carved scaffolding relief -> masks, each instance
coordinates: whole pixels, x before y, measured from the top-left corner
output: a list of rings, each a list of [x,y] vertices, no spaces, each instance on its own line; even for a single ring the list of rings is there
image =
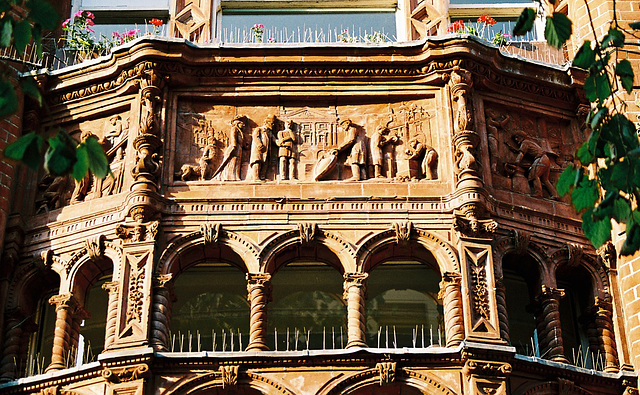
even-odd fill
[[[570,132],[571,128],[568,121],[514,109],[505,109],[503,105],[499,106],[485,102],[485,117],[490,166],[494,186],[541,198],[558,199],[554,185],[561,171],[574,160],[572,153],[578,148],[579,144]]]
[[[282,106],[278,107],[247,107],[185,100],[179,101],[176,128],[176,157],[174,166],[174,181],[222,182],[233,181],[262,182],[267,181],[305,182],[341,180],[377,182],[420,180],[434,180],[438,178],[438,153],[440,142],[433,136],[435,105],[432,99],[386,104],[368,104],[360,106],[311,107]]]

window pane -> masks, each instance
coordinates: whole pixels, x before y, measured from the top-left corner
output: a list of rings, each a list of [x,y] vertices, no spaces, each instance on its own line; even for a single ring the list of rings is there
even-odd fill
[[[341,349],[347,344],[346,319],[346,308],[342,296],[343,279],[339,272],[327,265],[287,265],[272,277],[273,291],[273,302],[269,304],[268,320],[269,334],[269,346],[272,350],[276,349],[274,342],[277,331],[277,350],[328,349]]]
[[[38,330],[35,334],[35,341],[33,344],[33,348],[29,355],[31,359],[28,363],[27,368],[27,376],[44,373],[44,369],[51,363],[51,359],[56,318],[55,306],[51,305],[49,302],[50,297],[57,294],[58,290],[49,294],[41,299],[38,314]]]
[[[175,293],[178,299],[173,305],[171,321],[171,332],[169,344],[169,349],[176,352],[203,351],[239,351],[247,347],[249,336],[249,329],[250,309],[247,299],[246,282],[244,273],[233,267],[225,265],[218,266],[203,264],[189,269],[180,275],[175,282]]]
[[[348,35],[355,38],[362,42],[367,34],[382,33],[387,36],[387,41],[393,41],[396,33],[395,26],[395,14],[391,12],[310,12],[276,13],[264,12],[240,13],[236,11],[225,11],[222,17],[222,40],[226,42],[252,42],[254,35],[250,28],[258,23],[264,25],[263,41],[268,42],[270,38],[278,42],[299,42],[303,41],[312,42],[330,42],[341,41],[338,37],[347,28]]]
[[[101,278],[92,286],[85,304],[85,309],[90,313],[90,317],[84,320],[80,332],[80,338],[78,343],[77,364],[81,364],[91,362],[97,360],[97,355],[104,350],[106,319],[108,307],[108,292],[102,289],[102,285],[106,282],[111,280],[111,276]]]
[[[417,264],[383,264],[371,272],[368,281],[368,299],[366,305],[366,321],[367,343],[369,347],[395,348],[406,347],[427,347],[432,344],[437,345],[442,345],[446,344],[443,326],[442,307],[437,300],[440,278],[439,274],[425,265]]]

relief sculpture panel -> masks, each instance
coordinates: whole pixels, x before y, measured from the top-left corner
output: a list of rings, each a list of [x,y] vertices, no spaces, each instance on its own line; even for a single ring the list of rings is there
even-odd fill
[[[574,160],[572,155],[579,145],[574,139],[569,121],[534,113],[521,111],[491,104],[485,106],[485,116],[490,168],[494,187],[505,189],[529,195],[533,197],[555,199],[559,198],[554,186],[561,171]]]
[[[435,104],[433,99],[424,99],[408,102],[378,103],[358,105],[330,106],[292,104],[277,106],[237,106],[184,99],[179,102],[176,130],[176,150],[174,166],[174,181],[226,182],[231,181],[258,182],[309,182],[332,181],[375,182],[434,180],[438,179],[438,154],[444,143],[435,138]]]

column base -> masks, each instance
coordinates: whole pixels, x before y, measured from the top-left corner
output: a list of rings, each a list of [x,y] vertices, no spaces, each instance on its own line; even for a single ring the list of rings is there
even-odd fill
[[[254,342],[250,344],[246,347],[245,351],[269,351],[269,348],[267,344],[263,342]]]
[[[61,370],[66,368],[66,366],[64,364],[60,363],[52,363],[45,369],[45,373]]]
[[[366,343],[362,340],[354,340],[348,342],[345,348],[347,349],[354,348],[364,348],[368,347]]]

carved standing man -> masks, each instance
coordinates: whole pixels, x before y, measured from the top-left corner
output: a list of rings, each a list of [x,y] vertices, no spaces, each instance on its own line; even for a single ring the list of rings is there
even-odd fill
[[[503,128],[511,118],[507,113],[501,120],[498,113],[491,109],[486,109],[487,119],[487,138],[490,157],[491,171],[495,173],[497,170],[497,166],[499,153],[498,148],[498,128]]]
[[[278,152],[280,169],[280,179],[284,180],[291,179],[291,180],[295,179],[295,157],[294,148],[296,137],[292,129],[292,121],[290,120],[285,121],[285,126],[284,130],[279,131],[277,135],[277,139],[276,143],[279,148]]]
[[[251,179],[255,181],[266,179],[267,163],[269,150],[273,136],[272,132],[275,124],[276,118],[274,115],[269,115],[264,121],[263,126],[254,129],[252,133],[252,139],[250,155],[250,159]]]
[[[533,158],[533,162],[529,168],[528,178],[533,184],[533,190],[532,195],[535,197],[543,197],[542,186],[546,188],[550,194],[552,199],[557,199],[558,196],[554,186],[549,180],[551,165],[551,161],[548,156],[548,152],[544,151],[538,144],[527,138],[526,132],[522,131],[518,131],[513,134],[512,138],[518,145],[518,154],[516,160],[516,165],[521,166],[523,159],[527,156]]]
[[[397,134],[390,135],[390,131],[387,126],[379,125],[371,138],[370,144],[371,146],[371,153],[372,163],[374,167],[374,178],[385,178],[382,174],[384,159],[386,159],[388,171],[387,178],[391,178],[393,176],[392,172],[393,168],[393,159],[390,152],[386,155],[384,155],[384,147],[388,145],[394,145],[398,140]]]
[[[231,122],[232,127],[229,136],[229,144],[225,150],[222,162],[211,178],[213,178],[219,174],[223,169],[225,172],[222,179],[228,181],[240,181],[240,176],[242,153],[242,148],[244,139],[242,130],[245,125],[245,116],[236,116]]]
[[[350,148],[350,153],[346,161],[350,164],[352,171],[352,176],[350,180],[355,181],[359,181],[366,178],[366,157],[367,157],[365,137],[363,131],[359,130],[352,122],[348,117],[339,123],[343,131],[347,135],[346,140],[338,149],[339,152],[343,152]]]

